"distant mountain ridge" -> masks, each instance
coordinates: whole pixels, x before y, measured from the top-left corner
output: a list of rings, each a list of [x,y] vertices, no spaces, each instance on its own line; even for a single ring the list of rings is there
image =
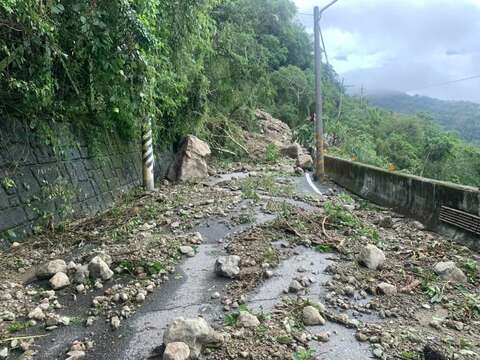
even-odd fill
[[[461,137],[473,143],[480,144],[480,104],[464,101],[446,101],[418,95],[412,96],[405,93],[394,91],[379,91],[368,94],[369,102],[373,105],[392,111],[409,114],[424,113],[428,114],[432,119],[446,130],[458,132]]]

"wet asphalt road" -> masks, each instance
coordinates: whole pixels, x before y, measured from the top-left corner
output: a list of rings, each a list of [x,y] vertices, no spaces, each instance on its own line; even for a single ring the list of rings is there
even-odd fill
[[[72,326],[60,328],[47,337],[36,341],[41,350],[37,358],[42,360],[65,359],[65,351],[75,339],[89,338],[95,341],[95,348],[87,353],[87,359],[106,360],[127,360],[160,359],[156,354],[162,343],[163,333],[167,325],[177,317],[195,317],[200,315],[213,324],[221,322],[224,315],[220,301],[210,299],[213,292],[221,292],[228,280],[216,277],[213,270],[215,259],[224,254],[224,239],[249,226],[230,227],[221,220],[211,219],[195,230],[203,235],[204,243],[198,247],[196,256],[185,260],[177,266],[177,271],[171,275],[169,280],[148,297],[144,305],[131,318],[122,321],[121,327],[115,332],[111,331],[109,323],[99,319],[92,327]],[[299,263],[315,274],[316,282],[310,290],[309,297],[320,302],[326,293],[320,284],[331,277],[322,271],[331,262],[332,254],[322,254],[306,248],[299,248],[296,255],[282,262],[272,278],[266,281],[250,295],[247,306],[252,309],[270,311],[283,295],[283,291],[297,274]],[[328,343],[312,343],[312,348],[316,348],[325,360],[341,359],[347,360],[360,359],[371,359],[368,345],[355,341],[354,331],[329,321],[326,326],[308,329],[313,332],[329,331],[332,335]],[[305,177],[295,179],[298,192],[315,194]],[[274,219],[259,212],[256,224]],[[324,186],[316,184],[319,191],[326,192],[332,185]],[[82,301],[92,301],[87,298]]]

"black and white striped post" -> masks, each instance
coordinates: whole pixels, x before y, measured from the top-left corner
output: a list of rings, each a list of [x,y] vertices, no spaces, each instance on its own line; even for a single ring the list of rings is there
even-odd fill
[[[154,191],[154,162],[153,143],[152,132],[151,119],[147,118],[145,121],[142,132],[142,141],[143,163],[143,183],[145,190],[150,191]]]

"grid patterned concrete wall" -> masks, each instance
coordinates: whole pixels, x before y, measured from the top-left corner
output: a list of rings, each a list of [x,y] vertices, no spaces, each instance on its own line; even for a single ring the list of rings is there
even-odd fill
[[[141,183],[141,154],[139,144],[127,144],[115,137],[106,137],[106,145],[101,156],[92,153],[85,140],[75,136],[71,130],[62,128],[52,134],[58,142],[54,145],[45,145],[45,139],[41,140],[35,132],[17,123],[0,124],[0,245],[29,233],[37,226],[43,226],[62,217],[79,217],[93,214],[110,206],[119,193]]]

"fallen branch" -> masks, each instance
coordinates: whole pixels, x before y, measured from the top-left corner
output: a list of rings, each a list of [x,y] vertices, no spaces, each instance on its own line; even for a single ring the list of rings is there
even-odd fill
[[[227,129],[224,129],[224,131],[227,136],[233,143],[239,147],[248,155],[250,155],[249,151],[244,146],[234,139],[232,135],[229,133]]]
[[[234,152],[226,149],[216,147],[212,148],[217,151],[229,154],[234,156],[238,155]]]
[[[44,335],[36,335],[28,336],[14,337],[1,340],[0,339],[0,343],[3,343],[8,342],[14,340],[25,340],[30,339],[43,337],[47,336],[46,334]]]
[[[322,231],[324,235],[327,239],[330,239],[330,237],[327,233],[325,227],[326,219],[327,221],[328,217],[327,215],[326,218],[325,216],[322,222]]]

